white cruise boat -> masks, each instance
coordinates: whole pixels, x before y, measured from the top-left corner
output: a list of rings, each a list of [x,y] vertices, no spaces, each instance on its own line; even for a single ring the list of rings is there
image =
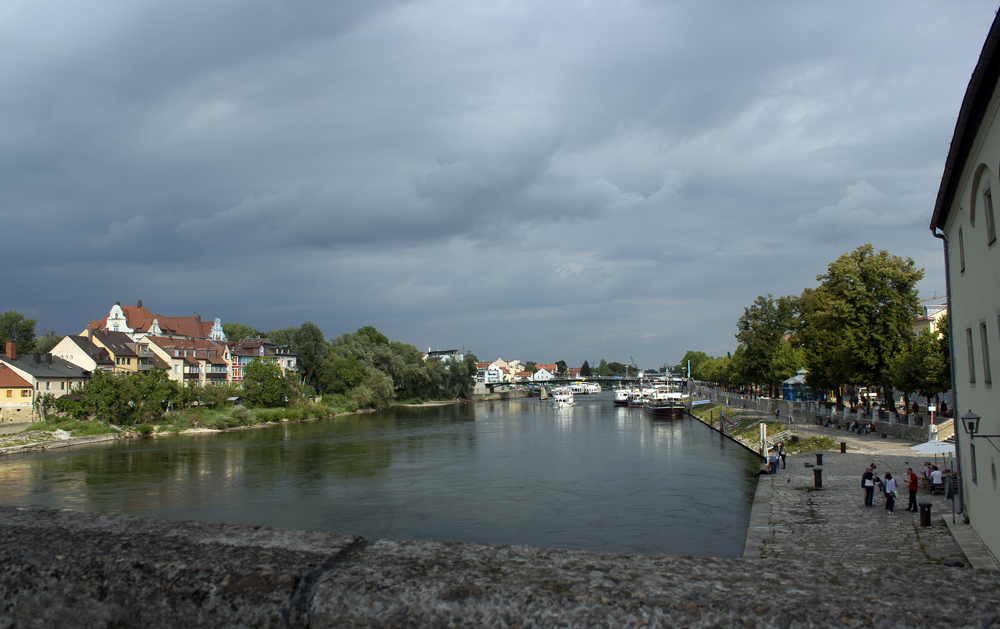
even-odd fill
[[[553,389],[552,394],[552,400],[554,405],[558,407],[569,406],[574,405],[574,392],[568,387]]]

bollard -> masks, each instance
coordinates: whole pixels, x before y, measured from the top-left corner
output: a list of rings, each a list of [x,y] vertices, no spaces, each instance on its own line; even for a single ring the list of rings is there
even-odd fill
[[[927,527],[931,525],[931,509],[932,503],[925,502],[919,503],[920,515],[920,527]]]
[[[822,488],[822,468],[814,468],[814,486],[817,490]]]
[[[816,465],[818,466],[822,466],[823,464],[823,455],[821,452],[817,452],[816,455]]]
[[[847,446],[846,442],[841,441],[840,444],[840,449],[841,453],[846,453],[847,447]]]

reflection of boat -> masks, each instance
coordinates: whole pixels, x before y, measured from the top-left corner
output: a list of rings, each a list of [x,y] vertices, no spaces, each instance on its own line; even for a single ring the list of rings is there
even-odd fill
[[[676,418],[682,417],[685,412],[685,408],[679,383],[669,382],[663,385],[657,385],[649,397],[643,404],[644,412],[657,416]]]
[[[553,404],[559,407],[566,406],[570,406],[574,404],[574,392],[568,387],[561,388],[553,389],[552,394]]]

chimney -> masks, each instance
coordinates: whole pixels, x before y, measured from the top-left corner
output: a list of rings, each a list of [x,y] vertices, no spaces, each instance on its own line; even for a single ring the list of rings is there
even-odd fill
[[[46,354],[46,361],[50,366],[52,363],[52,359],[53,359],[51,351]]]
[[[87,334],[88,340],[92,340],[93,338],[93,329],[89,328],[88,327]]]
[[[41,353],[36,351],[34,354],[34,363],[38,365],[41,361]]]
[[[16,360],[17,356],[16,349],[16,341],[6,341],[6,356],[12,360]]]
[[[137,308],[141,308],[142,306],[142,301],[141,299],[137,301]]]

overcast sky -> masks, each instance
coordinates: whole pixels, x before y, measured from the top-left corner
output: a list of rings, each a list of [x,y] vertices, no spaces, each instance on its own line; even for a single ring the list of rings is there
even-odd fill
[[[997,8],[995,2],[677,2],[270,0],[62,2],[7,0],[0,5],[0,216],[3,222],[1,310],[14,309],[38,320],[37,332],[77,333],[120,299],[168,316],[194,313],[268,330],[314,321],[329,338],[372,324],[392,339],[437,349],[466,348],[481,357],[556,362],[636,361],[646,367],[677,362],[688,348],[716,355],[735,349],[735,321],[758,294],[798,294],[838,256],[868,242],[926,268],[923,296],[944,291],[942,247],[927,228],[961,100]]]

